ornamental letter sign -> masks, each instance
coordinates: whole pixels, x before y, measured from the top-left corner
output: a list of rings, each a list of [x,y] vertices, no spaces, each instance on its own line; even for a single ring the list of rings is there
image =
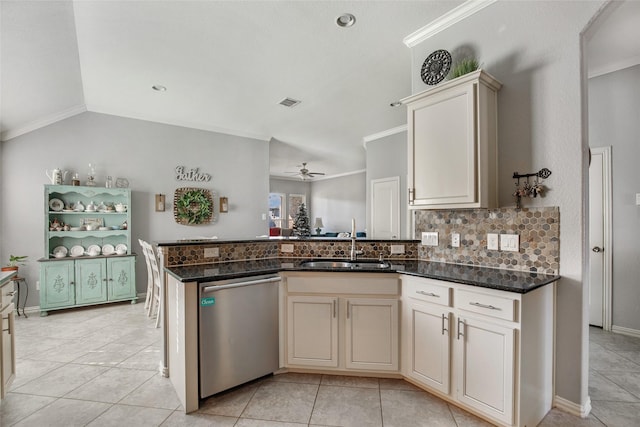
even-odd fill
[[[176,176],[176,180],[181,181],[188,181],[203,182],[211,180],[211,175],[206,173],[199,172],[199,168],[195,168],[188,170],[183,166],[178,166],[175,168]]]

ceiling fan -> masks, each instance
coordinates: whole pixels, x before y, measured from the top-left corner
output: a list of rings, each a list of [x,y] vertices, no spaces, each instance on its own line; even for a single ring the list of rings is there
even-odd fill
[[[325,175],[325,173],[319,172],[312,172],[306,167],[307,163],[303,161],[302,165],[298,165],[301,169],[297,172],[288,172],[286,173],[291,174],[299,176],[302,180],[306,180],[314,177],[317,176]]]

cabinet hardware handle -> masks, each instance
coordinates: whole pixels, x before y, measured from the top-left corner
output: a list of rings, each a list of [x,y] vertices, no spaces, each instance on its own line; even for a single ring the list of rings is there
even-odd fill
[[[493,310],[501,310],[500,308],[490,305],[484,304],[477,302],[471,302],[468,304],[475,306],[483,308],[485,308]]]
[[[350,304],[348,300],[347,303],[347,320],[350,316]]]
[[[462,320],[463,319],[458,318],[458,324],[457,339],[460,340],[460,337],[465,335],[463,334],[465,333],[461,332],[465,324],[464,323]]]
[[[336,305],[336,301],[334,298],[333,303],[333,317],[335,318],[337,316],[336,307],[337,303]]]
[[[439,295],[434,293],[422,291],[416,291],[416,293],[427,296],[439,298],[441,296]]]
[[[446,330],[448,333],[448,329],[445,326],[445,321],[448,321],[448,318],[443,312],[442,317],[442,335],[444,335]]]

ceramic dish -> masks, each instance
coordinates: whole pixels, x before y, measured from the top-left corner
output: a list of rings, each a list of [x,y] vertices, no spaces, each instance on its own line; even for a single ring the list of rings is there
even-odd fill
[[[70,231],[81,231],[82,229],[82,227],[70,227]]]
[[[58,246],[54,248],[53,251],[54,256],[55,256],[59,253],[62,253],[64,257],[65,256],[68,254],[68,249],[64,246]]]
[[[88,246],[87,251],[87,255],[91,256],[95,256],[99,255],[102,251],[101,247],[98,245],[93,244],[93,245]]]
[[[103,231],[111,230],[109,229],[111,228],[104,226],[102,226],[98,228],[98,230]]]
[[[126,252],[127,251],[127,247],[126,245],[121,243],[122,244],[117,244],[115,248],[116,251],[122,251]]]
[[[84,255],[84,247],[80,245],[76,245],[71,248],[70,253],[72,257],[78,257]]]
[[[51,210],[51,211],[55,211],[58,212],[63,210],[64,208],[64,202],[61,200],[57,198],[52,198],[49,202],[49,206]]]
[[[111,226],[111,229],[114,230],[119,230],[120,228],[120,226]]]
[[[105,255],[110,255],[114,253],[115,253],[115,249],[113,245],[109,244],[105,244],[102,248],[102,254]]]

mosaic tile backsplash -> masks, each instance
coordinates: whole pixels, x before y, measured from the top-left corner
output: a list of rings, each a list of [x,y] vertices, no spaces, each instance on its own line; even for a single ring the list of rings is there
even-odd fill
[[[559,235],[560,220],[558,207],[543,207],[517,209],[513,208],[457,210],[423,210],[415,211],[415,238],[420,240],[422,232],[438,232],[439,240],[438,246],[418,245],[418,258],[424,260],[499,268],[550,274],[558,274],[559,266]],[[519,234],[520,248],[517,252],[487,250],[487,233],[505,234]],[[450,233],[460,233],[460,248],[451,247]]]

